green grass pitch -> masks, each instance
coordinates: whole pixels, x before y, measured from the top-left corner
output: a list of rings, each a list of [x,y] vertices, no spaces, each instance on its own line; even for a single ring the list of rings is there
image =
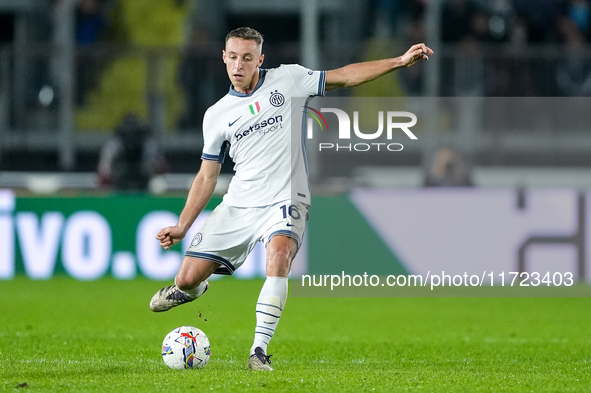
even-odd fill
[[[15,280],[0,282],[0,388],[11,391],[101,391],[135,392],[239,391],[366,392],[582,392],[591,390],[591,298],[289,298],[275,337],[269,348],[276,371],[270,373],[247,371],[245,366],[254,331],[254,307],[262,281],[240,281],[229,278],[213,282],[207,294],[197,301],[160,314],[152,313],[147,306],[152,294],[165,284],[146,280],[118,281],[109,279],[81,283],[61,276],[47,281],[33,281],[18,276]],[[212,356],[205,370],[170,370],[163,363],[160,352],[162,339],[170,330],[179,325],[194,325],[205,331],[212,343]]]

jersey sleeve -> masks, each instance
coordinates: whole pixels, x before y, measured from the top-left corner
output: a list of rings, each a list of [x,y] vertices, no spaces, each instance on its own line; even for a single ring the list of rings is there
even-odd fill
[[[214,117],[209,110],[205,114],[203,122],[203,137],[204,141],[201,159],[203,160],[218,161],[219,163],[223,163],[225,158],[226,150],[229,145],[229,143],[224,136],[222,130],[215,126]]]
[[[303,96],[322,96],[325,94],[326,76],[326,71],[314,71],[298,65],[294,64],[292,65],[285,65],[286,71],[290,74],[299,93]]]

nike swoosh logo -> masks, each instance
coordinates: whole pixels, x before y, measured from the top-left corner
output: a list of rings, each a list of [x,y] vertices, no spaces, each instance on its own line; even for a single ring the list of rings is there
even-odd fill
[[[235,120],[234,121],[229,123],[229,127],[233,126],[233,124],[234,124],[243,116],[241,116]]]
[[[286,223],[287,226],[296,226],[294,224]]]

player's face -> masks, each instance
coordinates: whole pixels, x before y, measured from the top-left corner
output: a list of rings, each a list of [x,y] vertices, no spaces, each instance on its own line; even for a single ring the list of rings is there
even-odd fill
[[[261,52],[261,45],[257,44],[254,40],[249,40],[238,38],[230,38],[226,43],[226,47],[223,53],[223,59],[226,66],[228,75],[236,91],[249,94],[255,87],[258,80],[258,76],[259,68],[263,62],[264,56]]]

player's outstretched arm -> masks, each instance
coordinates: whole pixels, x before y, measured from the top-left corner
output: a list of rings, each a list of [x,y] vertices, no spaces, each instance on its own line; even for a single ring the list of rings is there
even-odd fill
[[[330,90],[339,88],[356,86],[371,81],[402,67],[410,67],[418,61],[422,59],[428,60],[428,56],[434,55],[433,51],[422,43],[414,45],[405,53],[401,56],[394,58],[351,64],[338,69],[328,71],[326,77],[326,90]]]
[[[221,164],[216,161],[203,160],[199,171],[193,181],[189,191],[185,206],[182,211],[178,222],[175,226],[166,227],[160,230],[156,237],[160,242],[160,244],[163,248],[168,250],[170,246],[176,244],[182,240],[197,217],[205,207],[212,195],[214,191],[221,168]]]

